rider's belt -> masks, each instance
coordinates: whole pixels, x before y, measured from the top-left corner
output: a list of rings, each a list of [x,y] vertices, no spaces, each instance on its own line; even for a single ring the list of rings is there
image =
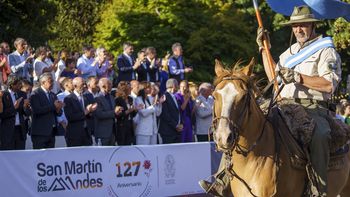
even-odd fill
[[[321,106],[325,108],[329,107],[328,106],[326,101],[322,101],[313,99],[309,99],[293,98],[295,99],[291,99],[295,101],[294,102],[301,104],[307,104],[305,105],[311,104],[315,104]]]

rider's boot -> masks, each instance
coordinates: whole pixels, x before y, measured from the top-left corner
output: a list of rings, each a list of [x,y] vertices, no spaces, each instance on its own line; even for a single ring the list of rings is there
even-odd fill
[[[215,175],[214,176],[215,179],[213,183],[211,183],[208,181],[204,180],[200,180],[199,183],[199,184],[204,190],[207,194],[211,194],[215,196],[222,197],[226,197],[231,196],[230,179],[228,175],[227,176],[224,169],[223,169],[220,171]]]
[[[224,197],[224,185],[221,184],[217,181],[213,181],[215,182],[211,183],[208,181],[204,180],[200,180],[199,183],[199,184],[207,194],[210,194],[214,196],[220,197]]]

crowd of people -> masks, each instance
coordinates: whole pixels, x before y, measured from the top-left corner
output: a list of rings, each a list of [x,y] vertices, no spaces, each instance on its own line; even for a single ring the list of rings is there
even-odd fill
[[[15,51],[11,52],[8,42],[1,42],[0,47],[0,150],[23,150],[28,136],[29,136],[34,149],[55,148],[55,136],[64,134],[66,146],[115,145],[144,145],[201,141],[209,140],[208,133],[212,119],[213,99],[211,95],[213,88],[210,83],[203,83],[199,85],[185,80],[185,74],[193,71],[192,67],[185,65],[182,54],[182,47],[180,43],[173,43],[172,48],[172,53],[163,58],[157,57],[156,49],[150,46],[139,51],[135,58],[133,45],[127,42],[123,44],[123,53],[116,58],[103,47],[94,48],[90,46],[84,46],[81,54],[62,49],[55,58],[50,48],[43,46],[39,47],[35,50],[22,38],[17,38],[14,42]]]
[[[350,102],[348,100],[344,99],[342,99],[336,106],[336,118],[340,120],[348,125],[350,125]]]

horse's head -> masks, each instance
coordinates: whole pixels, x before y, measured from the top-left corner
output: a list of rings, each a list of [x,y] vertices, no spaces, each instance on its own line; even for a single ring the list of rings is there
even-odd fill
[[[236,142],[244,119],[248,114],[250,101],[256,85],[253,85],[253,81],[250,76],[251,76],[254,64],[254,58],[248,65],[240,69],[235,69],[236,66],[240,64],[239,61],[231,71],[224,69],[222,63],[216,59],[215,69],[216,77],[215,84],[216,86],[213,95],[215,99],[214,108],[214,118],[213,122],[214,130],[214,139],[219,150],[230,150]]]

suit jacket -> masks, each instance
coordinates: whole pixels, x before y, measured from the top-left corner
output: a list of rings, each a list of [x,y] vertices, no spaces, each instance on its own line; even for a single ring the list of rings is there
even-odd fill
[[[54,105],[54,101],[58,100],[56,95],[55,94],[51,92],[49,93],[50,101],[49,100],[46,94],[43,89],[40,87],[38,88],[32,92],[32,94],[30,98],[30,102],[32,107],[32,135],[46,136],[50,136],[53,135],[52,131],[53,131],[52,127],[57,127],[57,117],[61,115],[62,113],[62,109],[58,114]]]
[[[132,58],[132,65],[131,65],[129,60],[127,56],[123,54],[119,56],[118,55],[117,61],[117,65],[119,70],[118,77],[118,82],[123,81],[130,81],[134,79],[135,79],[135,73],[133,67],[133,66],[135,62],[136,61],[134,57],[130,57]]]
[[[27,132],[25,124],[25,119],[24,115],[29,116],[31,112],[31,111],[28,107],[27,109],[23,107],[24,99],[27,99],[27,94],[21,91],[17,92],[18,96],[18,99],[23,98],[19,105],[18,109],[16,110],[13,103],[10,92],[8,91],[4,91],[4,94],[2,98],[3,106],[3,113],[0,113],[0,117],[2,120],[0,124],[1,136],[2,139],[13,139],[14,132],[15,128],[16,115],[18,112],[19,116],[19,122],[21,127],[22,135],[23,139],[26,139]]]
[[[111,137],[113,132],[115,132],[115,113],[114,111],[115,107],[115,103],[113,98],[109,93],[109,97],[112,105],[111,107],[109,103],[104,95],[101,95],[95,98],[98,105],[96,110],[95,110],[93,114],[95,118],[95,127],[94,132],[95,138],[109,138]]]
[[[179,134],[176,130],[176,126],[178,125],[180,116],[180,112],[175,103],[174,100],[170,94],[171,93],[166,92],[165,94],[166,98],[165,102],[163,102],[162,107],[162,112],[160,116],[160,120],[159,131],[160,134],[166,136],[175,136]]]
[[[95,122],[94,118],[93,113],[90,113],[85,117],[87,122],[87,128],[90,134],[94,135],[94,126],[95,128],[94,120]],[[94,94],[92,94],[88,91],[87,91],[83,93],[84,102],[85,106],[89,105],[90,104],[96,103],[96,101],[93,95]]]
[[[28,71],[30,69],[32,69],[32,65],[29,63],[24,62],[26,61],[21,61],[21,57],[20,57],[18,52],[16,51],[12,52],[14,53],[9,54],[8,58],[9,60],[10,67],[12,71],[12,72],[16,74],[16,76],[28,79],[29,76]],[[23,55],[25,59],[28,57],[27,53],[26,53]]]
[[[150,67],[151,63],[148,59],[146,59],[146,63],[148,68],[149,68],[148,72],[150,77],[150,82],[158,82],[160,81],[159,68],[160,65],[156,65],[153,67],[152,68]],[[161,63],[161,58],[160,61]]]
[[[146,63],[148,62],[145,62],[139,66],[136,71],[137,71],[137,80],[141,82],[144,81],[150,81],[150,79],[147,79],[147,74],[150,78],[149,71],[149,64]]]
[[[68,123],[65,135],[66,138],[73,139],[80,139],[82,135],[83,137],[85,134],[85,127],[87,123],[86,121],[85,110],[85,109],[87,105],[84,101],[84,106],[81,106],[81,102],[80,104],[78,97],[74,94],[76,93],[72,93],[67,96],[64,99],[65,106],[64,107],[64,112],[66,116]]]

